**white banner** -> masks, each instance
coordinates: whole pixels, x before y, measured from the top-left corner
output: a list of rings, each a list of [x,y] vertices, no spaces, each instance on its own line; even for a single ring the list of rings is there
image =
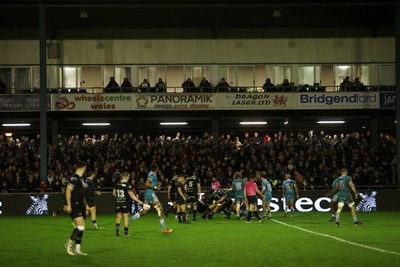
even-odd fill
[[[150,94],[144,93],[135,94],[135,109],[144,110],[211,110],[215,109],[216,105],[215,94],[199,93],[173,93],[165,94],[167,93],[159,94],[161,93]]]
[[[380,103],[379,100],[379,94],[375,92],[329,92],[327,93],[298,93],[298,109],[372,109],[379,108]]]
[[[133,94],[53,94],[51,97],[51,104],[52,102],[51,110],[54,111],[106,111],[133,110]]]
[[[295,109],[297,106],[297,93],[285,93],[278,92],[274,93],[220,93],[216,94],[217,105],[217,109],[257,109]]]

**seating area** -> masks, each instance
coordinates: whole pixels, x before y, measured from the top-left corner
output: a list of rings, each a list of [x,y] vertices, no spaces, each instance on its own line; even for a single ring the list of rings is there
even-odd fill
[[[316,134],[299,131],[297,132],[247,133],[243,136],[222,135],[216,140],[206,132],[202,135],[185,135],[178,133],[174,136],[144,136],[139,133],[107,134],[99,136],[80,133],[68,136],[59,135],[58,144],[48,145],[48,175],[41,180],[39,151],[40,141],[35,137],[7,137],[0,134],[0,192],[5,193],[30,192],[60,192],[65,181],[74,171],[74,164],[81,159],[88,163],[88,171],[94,171],[96,175],[94,181],[97,187],[102,190],[110,190],[122,172],[129,172],[137,187],[143,189],[148,171],[148,166],[152,163],[157,163],[160,169],[158,173],[163,191],[167,188],[169,181],[175,173],[189,176],[197,169],[203,188],[209,188],[214,177],[224,186],[230,186],[234,172],[240,171],[245,178],[252,174],[256,176],[256,182],[260,184],[260,177],[265,175],[274,183],[275,189],[279,190],[286,173],[290,173],[302,190],[329,190],[333,181],[340,173],[341,168],[346,167],[356,186],[369,189],[395,187],[397,181],[396,142],[392,135],[382,133],[377,137],[372,137],[370,132],[355,132],[326,134],[322,131]],[[378,150],[374,151],[371,147],[371,138],[378,138]]]

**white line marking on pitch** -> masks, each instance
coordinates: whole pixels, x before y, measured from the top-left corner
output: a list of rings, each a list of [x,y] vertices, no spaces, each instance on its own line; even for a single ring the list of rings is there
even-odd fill
[[[333,239],[341,242],[360,247],[384,253],[393,254],[399,256],[400,256],[400,253],[383,249],[378,248],[365,245],[357,243],[350,241],[345,240],[337,237],[325,234],[316,232],[309,230],[296,226],[292,225],[273,219],[270,221],[273,221],[280,224],[294,228],[305,232],[321,236]]]

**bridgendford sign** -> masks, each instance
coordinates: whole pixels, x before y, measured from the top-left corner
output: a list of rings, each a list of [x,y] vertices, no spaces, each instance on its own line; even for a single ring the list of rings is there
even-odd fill
[[[365,92],[355,92],[351,93],[347,92],[340,92],[336,93],[300,93],[298,97],[298,108],[301,109],[360,109],[379,108],[379,94],[374,92],[373,93]]]

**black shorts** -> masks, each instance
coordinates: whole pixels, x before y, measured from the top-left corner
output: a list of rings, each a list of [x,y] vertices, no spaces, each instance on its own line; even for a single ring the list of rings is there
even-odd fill
[[[183,198],[179,197],[176,199],[176,203],[179,205],[185,205],[186,203],[186,202]]]
[[[186,203],[197,203],[198,199],[197,201],[197,196],[187,196]]]
[[[170,199],[172,202],[176,201],[176,199],[175,194],[171,194]]]
[[[257,204],[257,200],[258,200],[256,196],[255,195],[253,196],[247,196],[248,202],[250,204],[258,205]]]
[[[131,211],[131,206],[129,205],[119,205],[121,206],[116,206],[116,213],[130,213]]]
[[[72,204],[72,210],[70,214],[70,216],[72,220],[78,217],[84,217],[82,218],[86,219],[86,209],[85,205],[77,203],[73,203],[75,204]]]
[[[91,208],[96,206],[96,204],[94,200],[95,199],[87,199],[86,201],[88,206]]]

